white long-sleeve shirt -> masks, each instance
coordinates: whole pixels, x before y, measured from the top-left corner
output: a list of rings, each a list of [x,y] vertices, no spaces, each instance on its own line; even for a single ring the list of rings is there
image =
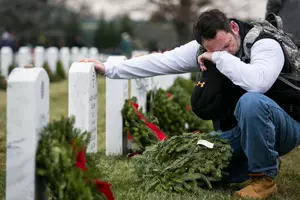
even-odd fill
[[[274,83],[283,68],[284,62],[284,55],[281,47],[278,42],[272,39],[261,39],[254,44],[251,49],[251,62],[247,64],[243,62],[238,58],[226,52],[214,52],[212,56],[212,60],[216,65],[217,69],[231,80],[234,84],[239,86],[247,91],[264,93],[269,90]],[[199,46],[199,45],[196,41],[192,41],[186,44],[167,52],[151,54],[131,59],[117,63],[108,62],[104,63],[105,67],[105,76],[114,79],[130,79],[148,77],[160,75],[186,73],[199,71],[199,65],[196,56]]]

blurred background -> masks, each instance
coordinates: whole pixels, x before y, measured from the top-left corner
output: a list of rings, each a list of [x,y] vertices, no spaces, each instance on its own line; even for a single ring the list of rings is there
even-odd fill
[[[98,48],[99,52],[112,55],[119,54],[129,54],[133,49],[150,51],[167,50],[184,43],[193,39],[191,32],[193,23],[197,18],[200,12],[208,8],[219,8],[230,16],[249,21],[258,18],[264,17],[266,9],[267,0],[230,0],[226,1],[220,0],[0,0],[0,31],[1,35],[0,48],[4,46],[10,46],[16,53],[20,47],[25,46],[33,48],[38,46],[63,48],[61,47],[94,47]]]

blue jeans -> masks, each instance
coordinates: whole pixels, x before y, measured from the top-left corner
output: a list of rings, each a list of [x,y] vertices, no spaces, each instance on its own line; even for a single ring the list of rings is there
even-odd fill
[[[271,99],[264,95],[259,93],[247,92],[239,100],[236,106],[234,113],[238,123],[236,127],[228,131],[222,132],[220,137],[228,139],[231,143],[231,145],[234,150],[233,156],[230,165],[223,171],[227,174],[223,178],[223,183],[238,183],[247,180],[249,173],[262,173],[272,177],[276,177],[278,169],[278,157],[287,154],[300,144],[300,123],[293,119]]]

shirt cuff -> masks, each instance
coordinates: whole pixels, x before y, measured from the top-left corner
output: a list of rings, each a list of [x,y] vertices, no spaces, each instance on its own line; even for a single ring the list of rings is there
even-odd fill
[[[103,62],[104,68],[104,72],[100,75],[107,76],[108,73],[109,75],[109,72],[112,66],[110,66],[112,65],[107,62],[105,62],[104,64]]]
[[[221,58],[221,56],[225,54],[227,52],[225,51],[215,51],[217,52],[213,52],[212,55],[212,62],[216,64]]]

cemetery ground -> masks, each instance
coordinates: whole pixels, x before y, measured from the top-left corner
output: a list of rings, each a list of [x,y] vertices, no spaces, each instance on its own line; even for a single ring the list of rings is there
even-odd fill
[[[111,182],[115,199],[120,200],[160,200],[164,199],[185,200],[203,200],[217,200],[221,199],[225,200],[233,199],[232,195],[237,186],[233,186],[225,188],[216,188],[212,190],[208,190],[200,189],[198,193],[193,194],[189,193],[182,194],[168,193],[163,193],[151,192],[147,193],[141,188],[140,188],[133,170],[133,164],[126,156],[122,157],[106,157],[104,149],[105,147],[105,79],[99,77],[98,98],[98,145],[99,153],[97,153],[97,158],[99,161],[99,170],[101,170],[105,181]],[[298,148],[283,158],[282,166],[277,180],[280,194],[276,197],[271,199],[278,200],[300,200],[300,149]],[[68,83],[66,79],[65,81],[50,84],[50,120],[58,119],[62,116],[68,116]],[[0,199],[4,199],[5,189],[5,173],[6,129],[6,92],[0,90]]]

